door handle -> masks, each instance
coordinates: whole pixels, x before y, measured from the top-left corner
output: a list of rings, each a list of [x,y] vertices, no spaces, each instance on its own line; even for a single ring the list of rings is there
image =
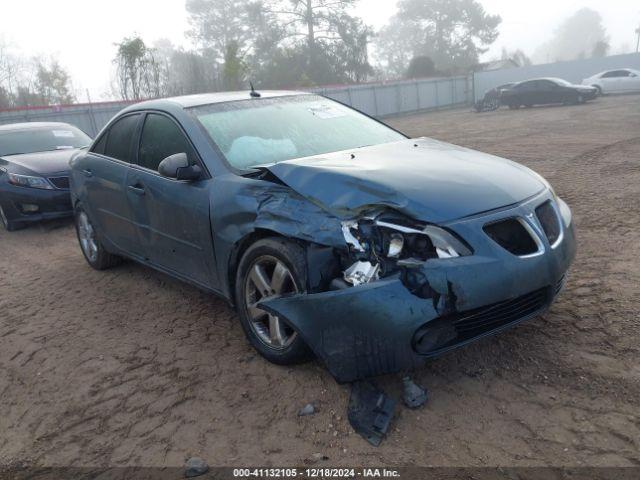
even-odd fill
[[[138,184],[136,185],[129,185],[128,188],[129,191],[137,195],[141,196],[145,195],[145,191],[144,187]]]
[[[93,172],[91,170],[87,169],[83,169],[82,172],[82,174],[86,177],[91,177],[93,176]]]

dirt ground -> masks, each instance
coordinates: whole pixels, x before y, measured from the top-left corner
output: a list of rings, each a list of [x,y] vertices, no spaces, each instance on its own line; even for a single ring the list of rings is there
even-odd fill
[[[372,447],[352,431],[345,417],[349,387],[339,386],[318,363],[288,369],[266,363],[248,346],[234,313],[223,301],[132,262],[104,273],[91,270],[82,257],[70,222],[43,225],[9,234],[0,228],[0,465],[19,462],[51,466],[178,466],[194,454],[214,465],[315,466],[426,465],[449,466],[640,465],[640,196],[640,96],[604,98],[584,106],[543,108],[476,114],[462,109],[390,120],[394,126],[414,136],[429,136],[517,160],[543,174],[573,209],[579,236],[579,252],[564,293],[544,317],[435,360],[415,375],[430,391],[430,403],[415,412],[399,406],[391,434],[379,448]],[[401,380],[392,375],[380,381],[388,393],[399,396]],[[315,415],[299,418],[296,412],[310,401],[320,410]]]

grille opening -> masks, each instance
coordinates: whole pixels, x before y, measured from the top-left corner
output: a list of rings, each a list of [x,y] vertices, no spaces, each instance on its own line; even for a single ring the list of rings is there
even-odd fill
[[[560,237],[560,233],[561,231],[558,217],[550,201],[548,201],[536,208],[535,212],[548,240],[551,245],[554,245]]]
[[[485,225],[483,228],[485,232],[491,238],[502,247],[511,253],[520,256],[532,254],[538,251],[538,246],[528,231],[519,220],[513,218]]]
[[[70,187],[69,177],[65,176],[61,177],[53,177],[49,178],[49,181],[53,184],[55,188],[60,189],[69,189]]]
[[[468,341],[531,316],[543,309],[551,299],[552,288],[543,288],[516,298],[461,313],[457,318],[441,318],[428,323],[419,328],[414,335],[413,347],[417,353],[427,355]]]
[[[549,300],[549,288],[544,288],[511,300],[501,302],[464,313],[460,319],[454,322],[454,325],[459,337],[465,340],[473,338],[486,332],[503,326],[533,314],[543,308]]]

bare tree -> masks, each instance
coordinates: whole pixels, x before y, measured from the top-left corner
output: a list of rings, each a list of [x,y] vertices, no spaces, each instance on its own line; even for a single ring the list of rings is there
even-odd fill
[[[24,69],[24,62],[20,58],[13,54],[8,44],[0,38],[0,107],[7,108],[15,106],[14,99],[18,86],[21,81],[21,76]]]
[[[34,86],[34,91],[43,105],[64,104],[69,104],[75,101],[70,77],[68,73],[59,63],[56,59],[51,59],[48,64],[42,60],[37,59],[35,62],[36,72]]]
[[[121,97],[127,100],[138,100],[144,98],[160,97],[161,91],[161,72],[154,55],[154,50],[148,47],[139,36],[124,39],[117,45],[117,54],[114,62],[117,68],[117,76],[118,86]]]
[[[55,104],[70,103],[75,101],[70,77],[68,73],[55,58],[46,61],[40,58],[26,59],[13,52],[6,43],[0,41],[0,108],[5,108],[29,106],[43,106]]]

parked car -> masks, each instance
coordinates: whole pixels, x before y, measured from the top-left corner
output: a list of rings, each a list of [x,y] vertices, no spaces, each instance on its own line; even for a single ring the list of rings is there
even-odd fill
[[[6,230],[13,231],[30,223],[49,219],[73,215],[69,189],[69,160],[80,149],[88,146],[91,142],[91,138],[74,126],[64,123],[33,123],[0,125],[0,218]]]
[[[606,94],[625,93],[640,92],[640,71],[632,69],[621,69],[602,72],[587,79],[583,80],[582,84],[591,86],[597,89],[598,94]]]
[[[512,109],[517,109],[522,106],[531,107],[535,105],[562,104],[580,104],[593,99],[597,98],[597,91],[594,87],[586,86],[574,85],[562,79],[556,78],[542,78],[538,79],[529,80],[515,84],[510,88],[503,90],[501,95],[502,103],[508,106]]]
[[[79,243],[87,262],[98,271],[115,265],[125,256],[224,297],[236,306],[242,327],[251,343],[268,361],[289,365],[317,355],[340,383],[415,367],[433,356],[513,326],[546,310],[559,292],[576,249],[571,211],[541,176],[515,162],[426,138],[411,139],[383,124],[337,102],[309,93],[267,92],[258,98],[242,92],[199,95],[149,101],[128,107],[108,124],[89,149],[71,159],[71,186]]]

